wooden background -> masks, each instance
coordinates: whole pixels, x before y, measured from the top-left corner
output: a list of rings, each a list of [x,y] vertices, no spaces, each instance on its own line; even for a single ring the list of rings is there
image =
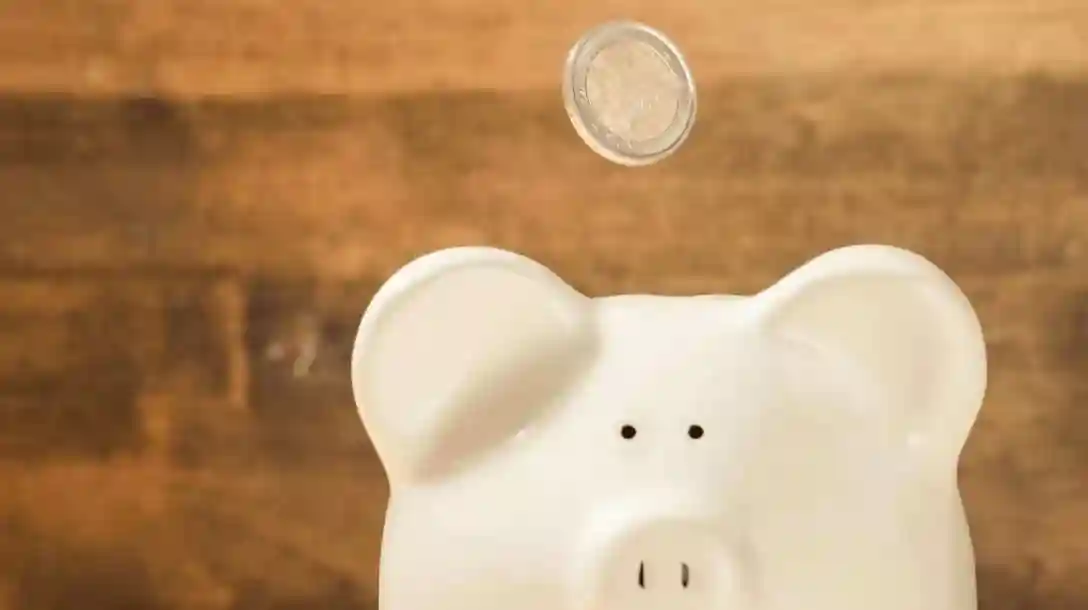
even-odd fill
[[[375,608],[376,559],[387,488],[349,399],[348,355],[357,319],[382,279],[414,255],[449,244],[483,243],[518,249],[550,265],[584,291],[752,292],[824,249],[853,242],[885,242],[915,249],[944,267],[972,297],[989,335],[990,394],[962,464],[962,486],[976,543],[982,610],[1083,610],[1088,607],[1088,5],[1084,0],[553,0],[545,2],[482,0],[8,0],[0,4],[0,606],[3,610]],[[674,158],[640,171],[611,166],[582,145],[564,117],[558,86],[563,54],[584,29],[616,17],[641,19],[665,30],[687,51],[700,88],[700,113],[692,137]]]

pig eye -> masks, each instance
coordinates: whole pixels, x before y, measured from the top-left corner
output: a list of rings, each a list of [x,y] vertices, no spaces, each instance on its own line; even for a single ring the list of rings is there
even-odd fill
[[[688,436],[693,439],[697,439],[701,438],[704,434],[704,430],[701,426],[697,425],[691,425],[688,430]]]
[[[625,439],[629,440],[635,437],[637,433],[637,431],[634,426],[628,425],[624,425],[621,429],[621,436]]]

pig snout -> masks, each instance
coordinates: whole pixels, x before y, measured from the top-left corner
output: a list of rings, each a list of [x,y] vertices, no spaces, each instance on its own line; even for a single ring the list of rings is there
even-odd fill
[[[746,610],[748,604],[740,603],[743,581],[737,550],[715,525],[716,521],[689,511],[675,510],[646,514],[630,514],[625,518],[622,510],[604,515],[584,549],[583,561],[579,562],[580,606],[583,610],[655,610],[659,608],[712,610],[719,608]]]
[[[690,582],[690,568],[687,563],[681,562],[680,565],[680,580],[682,588],[687,588]],[[638,581],[639,587],[644,589],[646,588],[645,571],[645,561],[639,562]]]

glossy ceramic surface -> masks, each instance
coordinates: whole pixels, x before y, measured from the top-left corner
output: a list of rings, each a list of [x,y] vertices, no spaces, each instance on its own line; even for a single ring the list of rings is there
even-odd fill
[[[970,610],[976,607],[972,547],[955,479],[958,456],[983,400],[987,361],[979,322],[965,296],[945,274],[920,256],[888,246],[854,246],[825,253],[755,296],[584,296],[543,266],[517,254],[489,248],[457,248],[426,255],[399,270],[378,293],[364,315],[353,354],[352,380],[361,417],[390,477],[391,491],[381,559],[380,605],[383,610],[683,610]]]

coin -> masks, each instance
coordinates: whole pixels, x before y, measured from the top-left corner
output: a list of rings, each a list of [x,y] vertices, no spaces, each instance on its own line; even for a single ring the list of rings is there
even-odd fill
[[[649,165],[673,153],[688,136],[695,118],[696,96],[694,82],[689,69],[677,47],[659,31],[636,22],[613,22],[595,28],[582,37],[569,52],[564,73],[564,100],[567,112],[578,134],[594,151],[613,162],[629,166]]]

